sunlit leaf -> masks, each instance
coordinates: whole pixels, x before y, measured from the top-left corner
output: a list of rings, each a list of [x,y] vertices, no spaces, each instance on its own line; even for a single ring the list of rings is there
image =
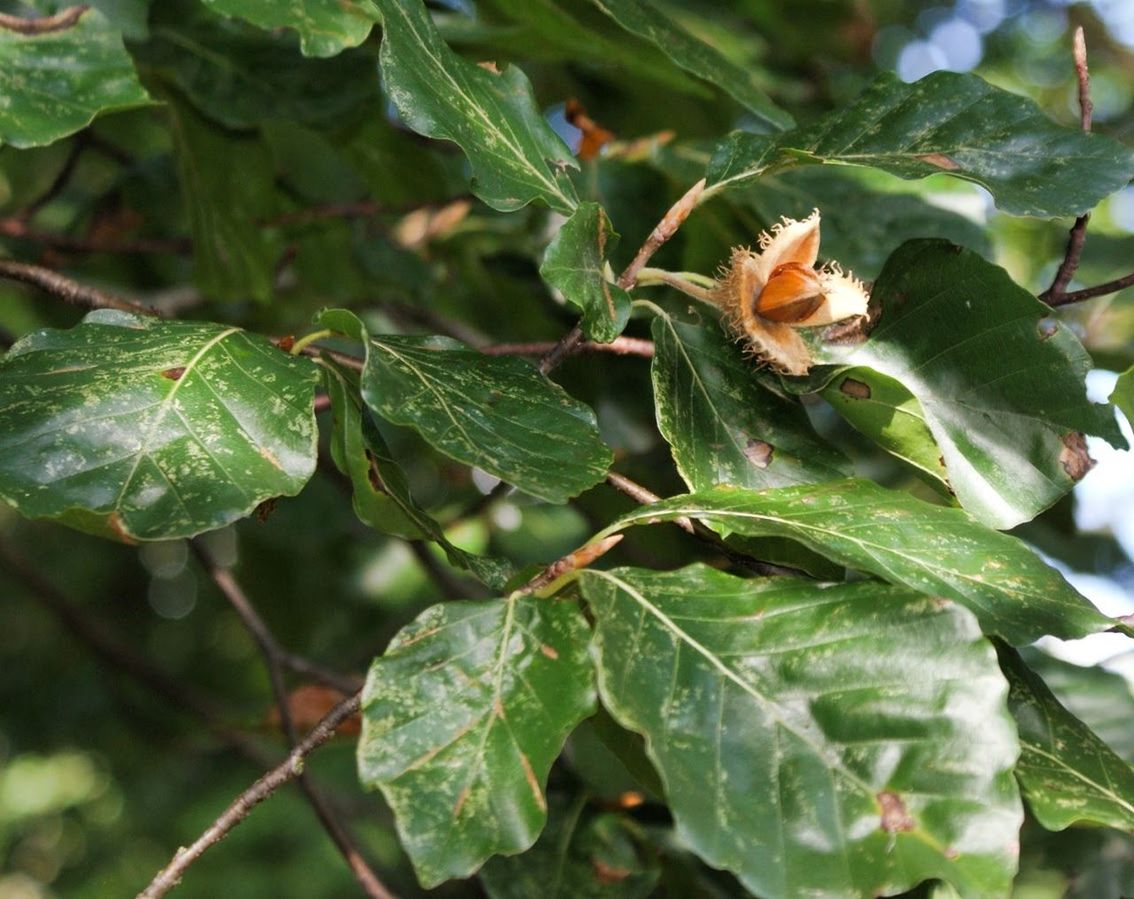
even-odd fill
[[[267,0],[204,0],[205,4],[218,13],[242,18],[265,29],[290,28],[298,32],[303,55],[321,57],[332,56],[347,48],[356,46],[365,40],[378,17],[378,11],[369,0]]]
[[[850,567],[929,594],[954,599],[975,613],[986,632],[998,634],[1014,644],[1028,643],[1045,634],[1075,638],[1107,628],[1111,622],[1019,540],[979,525],[961,510],[934,505],[865,480],[849,479],[818,484],[754,491],[723,487],[661,501],[627,514],[602,533],[682,517],[706,518],[747,536],[786,536]]]
[[[907,85],[891,72],[880,75],[856,101],[808,126],[772,138],[736,131],[719,146],[709,170],[710,193],[756,179],[766,172],[813,163],[872,166],[910,180],[944,172],[982,185],[992,192],[999,208],[1012,214],[1047,216],[1077,215],[1091,209],[1104,197],[1125,186],[1134,174],[1134,151],[1110,138],[1054,124],[1033,101],[992,86],[975,75],[940,71]]]
[[[19,341],[0,362],[0,494],[26,517],[56,519],[77,528],[127,541],[184,538],[243,518],[267,498],[298,493],[315,469],[317,431],[312,407],[317,371],[309,359],[291,357],[262,338],[237,328],[215,324],[161,321],[117,312],[96,311],[71,330],[41,330]]]
[[[600,204],[587,202],[581,205],[564,224],[549,246],[539,272],[547,283],[561,291],[565,298],[582,311],[581,326],[586,337],[601,342],[610,342],[624,330],[630,314],[630,295],[608,277],[607,256],[619,239]]]
[[[385,88],[409,127],[429,137],[455,141],[471,160],[473,192],[492,207],[511,212],[538,198],[557,211],[570,214],[578,202],[566,169],[578,167],[573,156],[537,110],[527,77],[514,65],[500,71],[491,65],[481,66],[461,59],[444,43],[420,0],[375,0],[382,14],[383,36],[380,56]]]
[[[686,324],[667,316],[657,316],[652,327],[655,344],[652,372],[659,429],[670,445],[680,474],[692,491],[723,484],[759,489],[842,478],[851,472],[848,460],[815,433],[800,402],[773,394],[758,382],[754,362],[714,323]]]
[[[76,17],[61,20],[62,27],[39,34],[23,34],[0,25],[0,144],[29,147],[45,145],[82,129],[101,112],[146,104],[151,101],[138,80],[131,60],[123,46],[122,35],[98,9],[84,7]]]
[[[774,899],[811,895],[872,896],[896,893],[932,876],[952,881],[972,895],[1004,893],[1015,871],[1021,808],[1011,772],[1018,750],[995,657],[969,613],[956,605],[876,582],[827,586],[791,578],[743,580],[700,565],[670,572],[623,569],[583,572],[581,584],[597,622],[596,653],[602,702],[624,726],[645,735],[649,754],[661,774],[681,839],[710,864],[733,871],[752,893]]]
[[[1010,684],[1009,705],[1019,729],[1021,754],[1016,773],[1032,812],[1043,826],[1052,830],[1060,830],[1077,823],[1101,824],[1129,831],[1134,828],[1134,770],[1082,722],[1062,706],[1040,678],[1026,666],[1014,649],[1000,647],[1001,665]]]
[[[363,726],[358,748],[359,773],[364,786],[380,788],[396,817],[399,834],[423,886],[430,888],[450,878],[469,876],[492,855],[522,852],[534,843],[547,818],[544,787],[548,772],[574,725],[593,712],[595,699],[586,623],[574,603],[518,598],[434,605],[396,636],[384,655],[374,660],[363,695]]]

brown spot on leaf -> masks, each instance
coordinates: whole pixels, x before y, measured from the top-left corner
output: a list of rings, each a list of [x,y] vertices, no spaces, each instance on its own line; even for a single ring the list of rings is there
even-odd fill
[[[766,469],[773,459],[774,453],[774,447],[770,444],[764,441],[754,438],[750,438],[747,442],[744,452],[746,457],[756,468]]]
[[[525,778],[532,793],[535,803],[542,811],[546,812],[547,808],[546,800],[542,791],[538,780],[526,754],[520,751],[519,757]]]
[[[543,655],[552,660],[559,660],[559,654],[554,648],[547,644],[540,644],[540,651]]]
[[[172,367],[162,371],[161,376],[173,381],[178,381],[184,374],[187,368],[183,367]]]
[[[854,399],[870,399],[872,395],[871,388],[865,383],[848,377],[844,379],[840,385],[839,390],[845,395]]]
[[[590,861],[596,880],[603,885],[612,885],[623,881],[633,873],[630,869],[612,865],[597,857],[591,857]]]
[[[289,353],[293,347],[296,339],[294,335],[290,335],[279,338],[275,343],[278,348],[283,351]]]
[[[471,784],[469,784],[461,791],[455,804],[453,814],[455,818],[459,819],[464,805],[469,797],[471,790]]]
[[[485,61],[481,61],[477,63],[478,66],[494,75],[500,75],[501,71],[495,61],[489,60]]]
[[[1063,448],[1060,452],[1059,460],[1066,474],[1074,481],[1078,481],[1094,466],[1095,462],[1088,453],[1085,437],[1081,432],[1071,432],[1063,437]]]
[[[637,807],[643,804],[645,800],[644,795],[636,791],[625,791],[618,796],[616,805],[622,809],[629,809]]]
[[[943,154],[935,153],[931,153],[918,156],[917,159],[946,171],[954,171],[960,169],[960,165],[951,158]]]
[[[262,446],[258,448],[260,455],[273,466],[282,471],[283,467],[279,460],[269,448]]]
[[[136,538],[127,531],[118,513],[112,512],[107,516],[106,523],[108,528],[117,539],[123,543],[133,545],[137,543]]]
[[[1041,340],[1046,340],[1052,337],[1059,331],[1059,323],[1054,318],[1042,318],[1038,324],[1037,331]]]
[[[876,797],[881,808],[881,830],[890,833],[912,831],[916,826],[899,795],[891,791],[881,791]]]
[[[373,453],[368,449],[364,450],[367,461],[367,477],[371,487],[377,493],[384,492],[384,486],[378,469],[377,460]]]

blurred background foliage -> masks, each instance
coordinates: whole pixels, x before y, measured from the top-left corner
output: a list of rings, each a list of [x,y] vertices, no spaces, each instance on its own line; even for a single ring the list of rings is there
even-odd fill
[[[305,332],[313,312],[328,304],[353,308],[380,331],[449,334],[474,344],[558,339],[575,315],[548,295],[536,269],[557,220],[544,208],[502,215],[469,198],[462,155],[402,130],[378,80],[376,31],[364,45],[328,60],[302,58],[296,38],[220,17],[194,0],[94,0],[127,37],[129,52],[156,104],[108,115],[73,137],[39,149],[0,148],[0,242],[6,255],[49,265],[184,317],[225,320],[275,335]],[[172,706],[93,655],[17,576],[0,569],[0,899],[129,896],[261,772]],[[1060,123],[1079,120],[1069,35],[1077,24],[1087,32],[1096,130],[1134,141],[1134,2],[1065,3],[1034,0],[793,0],[668,0],[664,5],[681,24],[757,75],[766,91],[804,122],[851,99],[879,69],[912,80],[937,69],[969,71],[1034,100]],[[701,173],[714,140],[733,128],[759,128],[729,97],[674,67],[660,50],[616,28],[582,0],[557,0],[564,20],[549,28],[543,0],[450,0],[431,4],[447,41],[467,58],[521,65],[552,124],[577,147],[581,133],[566,120],[566,102],[574,99],[616,140],[577,174],[581,197],[601,200],[622,237],[619,259],[630,255],[667,206]],[[361,672],[394,632],[445,591],[477,589],[434,556],[369,531],[356,520],[334,474],[320,473],[297,499],[208,538],[215,554],[233,565],[281,643],[344,670]],[[910,237],[944,235],[993,259],[1034,292],[1050,284],[1070,223],[997,215],[983,190],[945,177],[906,183],[879,173],[817,169],[779,177],[700,210],[658,257],[659,266],[707,273],[779,217],[824,209],[824,250],[867,279],[875,276],[889,252]],[[0,536],[78,608],[165,672],[223,704],[228,723],[276,749],[266,676],[251,641],[181,543],[123,548],[0,510]],[[553,560],[631,504],[603,485],[563,508],[540,505],[514,493],[468,516],[494,482],[439,459],[407,431],[385,429],[417,496],[466,548],[503,554],[522,564]],[[353,896],[354,883],[295,790],[284,790],[192,869],[178,896]],[[1133,611],[1134,473],[1127,455],[1098,444],[1099,464],[1068,500],[1020,530],[1110,615]],[[593,405],[622,470],[664,495],[682,489],[653,421],[647,368],[640,360],[607,356],[570,359],[556,376],[574,395]],[[1028,830],[1019,896],[1117,896],[1134,893],[1134,840],[1116,832],[1084,831],[1069,839]],[[380,799],[357,790],[351,742],[343,738],[311,763],[392,889],[405,897],[420,894]],[[1065,314],[1097,361],[1091,388],[1103,399],[1116,372],[1134,364],[1134,290],[1071,307]],[[1131,187],[1096,210],[1074,289],[1123,275],[1134,268],[1134,193]],[[615,797],[634,783],[587,726],[552,773],[551,789]],[[37,327],[72,325],[80,313],[6,282],[0,284],[0,340],[5,345]],[[662,860],[670,895],[740,895],[737,885],[670,846]],[[909,476],[818,405],[810,410],[823,430],[854,453],[860,473],[906,487]],[[645,564],[697,553],[674,530],[652,529],[619,551]],[[1082,646],[1046,646],[1071,660],[1134,671],[1103,638]],[[1096,670],[1119,707],[1131,699],[1126,681]],[[481,895],[484,886],[473,880],[435,890],[438,896]],[[0,2],[2,12],[52,12],[61,5]],[[1062,696],[1073,696],[1081,680],[1068,665]],[[666,830],[645,811],[641,826]]]

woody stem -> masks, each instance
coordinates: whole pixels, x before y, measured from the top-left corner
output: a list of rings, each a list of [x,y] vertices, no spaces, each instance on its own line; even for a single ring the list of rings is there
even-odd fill
[[[660,284],[664,284],[672,287],[691,297],[714,306],[718,305],[712,291],[693,281],[694,279],[710,284],[714,283],[709,279],[695,273],[683,272],[677,273],[655,268],[644,268],[639,272],[636,282],[636,286],[652,286]]]

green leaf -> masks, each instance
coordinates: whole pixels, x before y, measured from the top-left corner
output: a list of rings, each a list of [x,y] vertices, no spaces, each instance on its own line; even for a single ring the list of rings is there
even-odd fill
[[[1091,209],[1104,197],[1124,187],[1134,175],[1134,151],[1107,137],[1055,125],[1033,101],[991,86],[975,75],[937,71],[912,84],[903,83],[892,73],[881,74],[855,102],[809,126],[772,138],[735,131],[719,146],[710,166],[708,194],[752,181],[768,171],[809,163],[873,166],[908,180],[944,172],[979,184],[991,191],[1000,209],[1011,214],[1046,216],[1079,215]]]
[[[182,538],[220,527],[247,515],[267,498],[298,493],[315,469],[317,430],[312,406],[317,372],[310,360],[289,356],[261,337],[219,324],[163,321],[111,311],[95,311],[70,330],[41,330],[19,341],[0,361],[0,494],[26,517],[55,519],[77,528],[128,541]]]
[[[641,0],[589,0],[592,4],[628,31],[654,43],[679,67],[721,88],[765,123],[777,129],[790,128],[794,123],[792,117],[773,102],[761,88],[751,68],[735,64],[712,46],[698,39],[671,20],[659,5]]]
[[[961,607],[877,582],[824,586],[792,578],[744,580],[698,565],[671,572],[624,569],[582,572],[581,586],[597,621],[595,649],[601,700],[621,724],[646,736],[648,753],[661,775],[681,839],[711,865],[735,872],[749,890],[768,899],[790,899],[806,895],[873,897],[898,892],[930,877],[944,878],[973,895],[1004,894],[1015,872],[1021,809],[1011,770],[1019,748],[1005,706],[1005,682],[972,617]]]
[[[1109,407],[1088,402],[1084,381],[1092,361],[1070,329],[1049,317],[1051,310],[1013,282],[1005,271],[974,254],[942,241],[911,241],[894,253],[875,285],[872,300],[882,312],[867,342],[849,352],[836,347],[828,356],[848,365],[869,367],[898,381],[917,399],[940,450],[951,486],[963,506],[980,521],[1003,530],[1032,518],[1067,493],[1090,465],[1079,431],[1097,434],[1118,445],[1125,445]],[[861,394],[844,393],[838,408],[847,409]],[[862,420],[867,414],[852,411],[852,417]],[[930,469],[921,451],[921,467]]]
[[[199,289],[210,298],[241,301],[251,298],[263,302],[271,299],[278,246],[259,226],[257,219],[270,211],[273,203],[272,171],[262,144],[256,140],[236,136],[213,126],[183,101],[170,94],[169,115],[176,153],[179,180],[193,236],[194,274]]]
[[[302,56],[293,35],[269,33],[215,14],[199,3],[186,0],[163,0],[152,7],[149,40],[129,47],[136,60],[165,83],[172,85],[207,117],[230,128],[252,128],[265,121],[284,120],[306,124],[339,127],[367,113],[380,101],[379,84],[373,53],[363,49],[347,51],[332,59],[313,59]]]
[[[49,144],[83,128],[102,112],[147,104],[151,100],[138,80],[130,58],[123,46],[121,34],[98,9],[85,9],[72,25],[40,34],[21,34],[0,25],[0,97],[5,98],[0,108],[0,142],[23,148]]]
[[[582,204],[563,225],[547,249],[540,273],[547,283],[562,292],[566,299],[582,311],[581,326],[585,335],[592,340],[608,343],[621,334],[629,320],[631,305],[630,295],[608,278],[607,254],[619,240],[601,206],[596,203],[588,202]]]
[[[1126,417],[1128,422],[1134,425],[1134,366],[1121,374],[1117,380],[1113,391],[1109,399]]]
[[[380,57],[385,87],[407,125],[420,134],[457,143],[470,158],[473,192],[493,208],[511,212],[539,198],[555,210],[569,215],[579,204],[566,170],[579,167],[567,147],[546,122],[535,105],[528,78],[515,65],[498,72],[460,59],[442,40],[420,0],[375,0],[383,16],[383,36]]]
[[[587,625],[575,604],[527,598],[433,605],[396,636],[384,655],[373,662],[363,694],[362,729],[358,747],[359,774],[364,786],[380,788],[395,815],[399,834],[423,886],[430,888],[450,878],[469,876],[492,855],[518,853],[533,845],[546,820],[545,780],[571,729],[594,710],[595,700]]]
[[[1082,722],[1061,705],[1039,676],[1031,671],[1015,651],[1007,647],[1000,647],[1001,666],[1010,684],[1009,706],[1018,726],[1022,753],[1015,771],[1032,812],[1042,825],[1051,830],[1062,830],[1076,823],[1100,824],[1129,831],[1134,828],[1134,770]]]
[[[617,814],[587,812],[584,797],[573,804],[552,800],[548,823],[536,844],[521,856],[492,858],[479,873],[480,882],[491,899],[643,899],[652,894],[660,872],[655,860],[640,855],[635,846],[636,825]]]
[[[366,39],[378,17],[378,11],[369,0],[253,0],[202,0],[208,7],[223,15],[242,18],[264,29],[291,28],[298,33],[303,54],[307,56],[322,57],[334,56],[345,49],[359,45]]]
[[[1028,667],[1039,675],[1061,704],[1099,736],[1110,748],[1129,764],[1134,765],[1134,729],[1130,725],[1134,718],[1134,693],[1125,676],[1097,667],[1084,667],[1063,661],[1036,650],[1024,650],[1022,656]]]
[[[723,487],[664,500],[623,516],[599,536],[632,526],[684,517],[707,518],[744,536],[785,536],[848,566],[932,595],[953,599],[972,610],[988,633],[996,633],[1015,645],[1029,643],[1046,634],[1067,638],[1080,637],[1106,628],[1112,623],[1019,540],[979,525],[961,510],[933,505],[900,491],[889,490],[867,480],[849,479],[821,484],[754,491]]]
[[[604,479],[613,457],[599,436],[594,413],[519,358],[485,356],[449,338],[369,335],[352,314],[333,309],[320,315],[319,322],[365,342],[366,360],[361,380],[362,397],[379,418],[412,428],[439,451],[465,464],[476,466],[534,496],[553,502],[563,502]]]
[[[448,539],[440,525],[413,500],[405,476],[360,398],[358,376],[329,359],[322,359],[324,388],[331,398],[334,426],[331,437],[331,452],[337,467],[349,477],[353,488],[352,502],[355,513],[361,521],[378,531],[408,539],[428,539],[440,544],[451,564],[469,571],[491,588],[501,591],[513,574],[513,568],[508,562],[469,553],[457,547]]]
[[[844,369],[821,391],[821,395],[857,430],[877,443],[887,451],[912,466],[919,475],[943,494],[949,495],[949,483],[943,457],[926,420],[925,411],[915,397],[899,382],[869,367]]]
[[[687,324],[659,314],[652,326],[656,352],[651,367],[659,429],[670,445],[681,476],[692,491],[725,484],[756,489],[818,482],[845,477],[851,470],[847,459],[816,435],[800,402],[773,394],[758,382],[755,366],[715,323]]]

